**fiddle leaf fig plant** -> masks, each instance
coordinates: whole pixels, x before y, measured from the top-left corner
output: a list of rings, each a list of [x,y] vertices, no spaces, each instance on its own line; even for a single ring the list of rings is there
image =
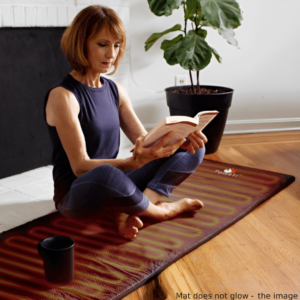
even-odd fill
[[[145,41],[145,50],[148,51],[157,40],[166,34],[177,31],[183,32],[171,40],[164,40],[161,44],[161,48],[164,52],[164,58],[169,65],[174,65],[178,64],[184,69],[189,71],[192,90],[193,93],[200,93],[199,76],[199,71],[205,68],[210,62],[213,55],[220,64],[221,58],[217,51],[206,43],[207,30],[203,28],[210,27],[214,29],[231,45],[238,46],[233,30],[241,25],[242,16],[239,4],[234,0],[147,0],[151,11],[158,16],[170,16],[174,9],[179,9],[182,5],[184,13],[184,29],[181,24],[177,24],[171,28],[159,33],[154,33]],[[191,74],[191,71],[197,71],[197,87],[195,92]],[[188,22],[191,22],[192,29],[187,31]]]

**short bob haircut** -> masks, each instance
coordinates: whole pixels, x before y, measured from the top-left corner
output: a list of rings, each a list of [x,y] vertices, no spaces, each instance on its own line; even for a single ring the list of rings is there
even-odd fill
[[[86,41],[91,38],[104,27],[108,27],[110,33],[116,37],[120,42],[120,51],[114,63],[114,71],[106,75],[111,75],[116,72],[124,55],[126,44],[126,35],[124,26],[121,20],[115,11],[107,7],[97,5],[93,5],[85,8],[78,13],[69,27],[65,31],[61,40],[61,47],[71,67],[83,75],[86,73],[90,65],[87,59]]]

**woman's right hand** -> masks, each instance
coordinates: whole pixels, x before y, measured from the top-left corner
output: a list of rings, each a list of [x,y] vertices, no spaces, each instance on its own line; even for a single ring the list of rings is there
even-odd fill
[[[167,145],[168,140],[175,134],[174,129],[167,134],[162,137],[156,144],[148,148],[143,147],[142,144],[147,134],[143,134],[136,140],[135,147],[133,154],[133,158],[134,162],[136,168],[139,168],[148,163],[154,160],[161,158],[168,157],[175,153],[180,146],[187,140],[184,138],[173,144]]]

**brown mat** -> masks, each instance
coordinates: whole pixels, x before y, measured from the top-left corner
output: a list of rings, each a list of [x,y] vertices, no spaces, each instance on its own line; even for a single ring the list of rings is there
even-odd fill
[[[0,290],[1,300],[8,299],[37,299],[42,300],[57,299],[86,300],[95,299],[108,300],[121,299],[143,285],[178,259],[212,238],[247,214],[260,204],[287,186],[295,180],[293,176],[234,165],[204,160],[201,166],[186,180],[175,189],[169,199],[164,198],[163,201],[175,201],[185,197],[201,199],[205,205],[204,209],[195,212],[182,214],[169,221],[158,223],[144,219],[144,228],[139,232],[138,237],[135,241],[128,241],[120,237],[117,232],[117,228],[110,216],[88,225],[80,222],[65,218],[56,212],[0,234]],[[64,235],[75,239],[75,278],[71,283],[64,285],[55,285],[48,283],[45,279],[42,260],[38,254],[36,247],[37,243],[45,238],[54,235]]]

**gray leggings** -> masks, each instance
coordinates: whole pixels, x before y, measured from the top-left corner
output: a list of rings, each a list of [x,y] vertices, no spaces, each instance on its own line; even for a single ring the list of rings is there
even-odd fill
[[[59,212],[63,215],[71,218],[86,219],[96,218],[104,214],[108,208],[113,210],[130,214],[135,214],[143,211],[147,209],[149,204],[149,199],[142,193],[147,187],[154,191],[167,197],[169,197],[173,189],[188,177],[202,162],[205,152],[205,148],[201,148],[193,154],[180,148],[170,157],[159,159],[152,161],[140,168],[123,172],[119,169],[111,165],[107,164],[98,166],[79,177],[73,182],[69,191],[57,206]]]

